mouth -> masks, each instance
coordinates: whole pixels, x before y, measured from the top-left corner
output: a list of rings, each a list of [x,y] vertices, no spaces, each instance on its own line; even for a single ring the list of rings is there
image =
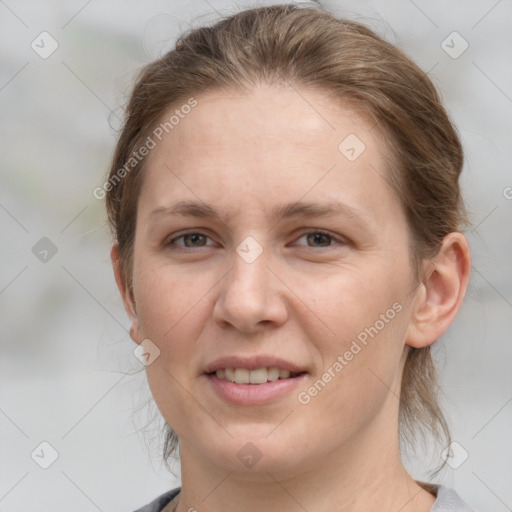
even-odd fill
[[[252,370],[245,368],[220,368],[207,374],[213,376],[214,375],[219,379],[238,384],[250,384],[259,385],[279,380],[292,379],[300,376],[306,373],[305,371],[293,372],[287,369],[276,367],[265,367]]]
[[[309,373],[305,368],[289,361],[268,355],[246,356],[231,356],[218,359],[205,367],[203,375],[214,394],[224,402],[239,406],[253,406],[273,403],[281,399],[289,399],[293,391],[305,381]]]

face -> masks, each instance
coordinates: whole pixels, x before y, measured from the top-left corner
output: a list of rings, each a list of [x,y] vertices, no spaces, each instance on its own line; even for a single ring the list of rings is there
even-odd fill
[[[271,471],[291,474],[298,467],[313,467],[334,454],[345,456],[396,431],[400,382],[415,282],[409,259],[407,222],[398,198],[385,180],[384,145],[373,124],[348,104],[334,104],[324,92],[262,87],[240,96],[215,91],[196,98],[198,103],[150,153],[139,199],[133,261],[134,341],[150,340],[161,352],[146,368],[150,387],[161,413],[180,437],[182,451],[213,466],[250,475]]]

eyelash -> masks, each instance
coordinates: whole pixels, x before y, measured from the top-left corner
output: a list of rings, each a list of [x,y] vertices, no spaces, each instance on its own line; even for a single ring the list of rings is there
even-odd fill
[[[190,235],[199,235],[211,239],[209,236],[202,233],[198,231],[192,231],[190,232],[184,233],[176,237],[164,242],[164,246],[174,251],[183,252],[196,252],[195,249],[200,249],[207,246],[202,246],[195,248],[191,247],[179,246],[173,245],[176,241]],[[302,233],[297,240],[305,236],[313,234],[319,234],[328,237],[332,241],[337,242],[343,245],[347,245],[347,241],[341,238],[337,237],[330,233],[326,231],[315,229]],[[335,244],[329,244],[328,246],[322,247],[317,247],[319,249],[326,249],[330,248]],[[313,250],[315,247],[309,246],[305,246]]]

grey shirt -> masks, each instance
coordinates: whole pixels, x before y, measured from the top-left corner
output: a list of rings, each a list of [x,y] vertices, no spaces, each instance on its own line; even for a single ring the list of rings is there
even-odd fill
[[[436,500],[430,512],[473,512],[471,508],[462,500],[454,490],[443,486],[433,486],[437,491],[437,495]],[[158,497],[150,503],[136,510],[135,512],[161,512],[166,505],[173,499],[176,497],[180,490],[180,487],[167,492]]]

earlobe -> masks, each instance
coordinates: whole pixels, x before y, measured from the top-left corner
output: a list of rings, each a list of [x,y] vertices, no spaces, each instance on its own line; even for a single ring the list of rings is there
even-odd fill
[[[140,344],[142,341],[142,337],[140,331],[135,301],[133,296],[124,276],[121,264],[119,247],[116,241],[111,248],[111,258],[115,279],[126,311],[131,321],[130,336],[135,343]]]
[[[438,253],[430,263],[431,269],[418,289],[407,334],[406,344],[412,347],[421,348],[432,344],[444,334],[453,321],[462,303],[468,284],[471,266],[469,247],[465,238],[461,233],[454,232],[446,236]]]

